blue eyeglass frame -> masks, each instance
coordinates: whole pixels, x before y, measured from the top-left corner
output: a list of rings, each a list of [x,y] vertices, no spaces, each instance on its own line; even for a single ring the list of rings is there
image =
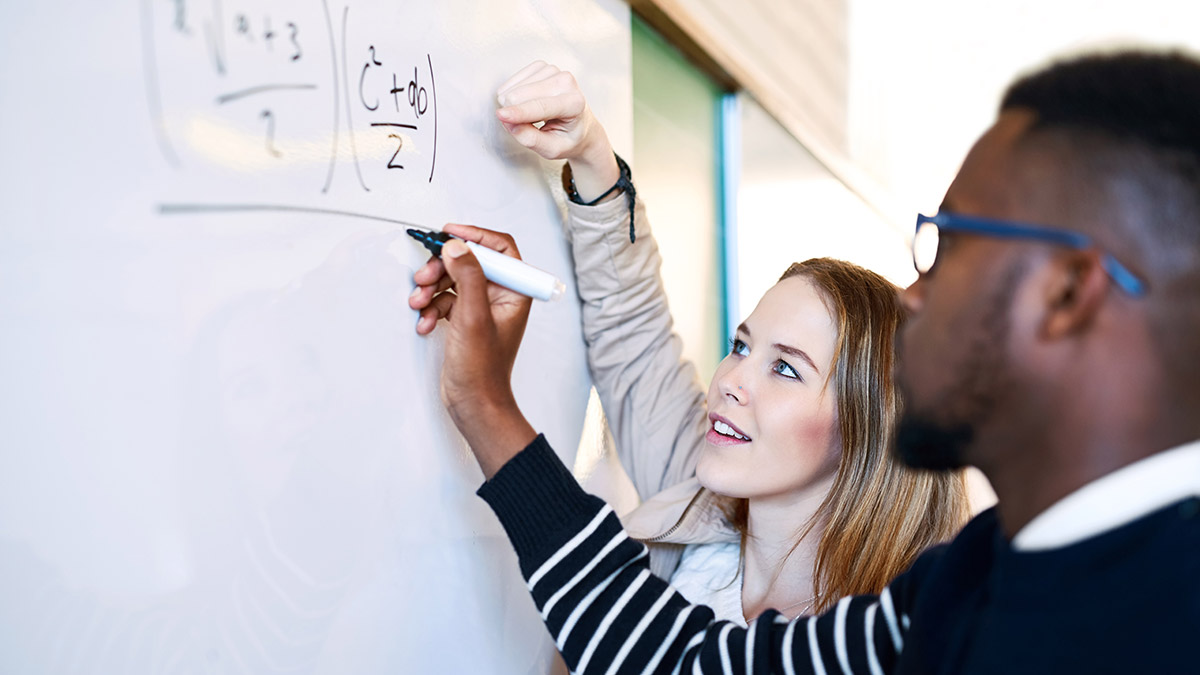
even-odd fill
[[[933,216],[918,213],[914,232],[913,263],[917,267],[915,246],[917,233],[923,224],[930,223],[937,226],[939,232],[966,232],[1000,238],[1038,240],[1079,250],[1084,250],[1095,247],[1095,243],[1090,237],[1074,231],[1033,225],[1024,223],[939,212]],[[1146,284],[1108,252],[1100,250],[1103,267],[1116,284],[1129,295],[1136,297],[1144,295],[1146,291]],[[937,259],[935,252],[934,265]]]

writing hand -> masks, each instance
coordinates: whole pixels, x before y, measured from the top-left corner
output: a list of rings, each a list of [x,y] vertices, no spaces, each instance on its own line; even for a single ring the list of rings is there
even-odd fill
[[[577,192],[587,202],[611,187],[620,175],[611,144],[603,127],[596,119],[573,75],[543,61],[535,61],[516,73],[499,88],[497,117],[513,138],[545,159],[567,159],[571,166]]]
[[[486,476],[490,478],[504,464],[535,438],[536,433],[518,408],[511,388],[511,374],[527,321],[532,301],[527,297],[487,281],[475,257],[461,241],[451,240],[442,248],[442,259],[433,258],[413,274],[417,287],[409,300],[410,307],[421,311],[416,332],[427,335],[434,330],[439,319],[446,319],[444,361],[441,377],[441,397],[453,421],[468,442]],[[444,231],[516,258],[521,258],[511,235],[465,225],[447,224]]]

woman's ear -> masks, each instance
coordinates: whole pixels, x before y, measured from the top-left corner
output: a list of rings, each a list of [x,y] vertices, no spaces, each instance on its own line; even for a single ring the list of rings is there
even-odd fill
[[[1110,284],[1099,252],[1094,250],[1070,251],[1063,252],[1051,258],[1055,269],[1045,296],[1045,315],[1040,332],[1043,339],[1053,340],[1079,334],[1088,328],[1110,290]]]

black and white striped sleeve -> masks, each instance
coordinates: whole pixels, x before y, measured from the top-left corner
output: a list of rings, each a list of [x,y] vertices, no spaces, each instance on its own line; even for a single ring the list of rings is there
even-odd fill
[[[860,673],[879,675],[890,671],[904,645],[908,617],[889,588],[879,596],[846,597],[825,615],[789,621],[774,611],[765,612],[746,628],[715,620],[711,608],[690,604],[667,583],[649,573],[646,547],[626,536],[618,519],[605,502],[583,492],[541,436],[478,491],[496,512],[517,551],[524,576],[545,623],[572,672],[605,675],[620,673]]]

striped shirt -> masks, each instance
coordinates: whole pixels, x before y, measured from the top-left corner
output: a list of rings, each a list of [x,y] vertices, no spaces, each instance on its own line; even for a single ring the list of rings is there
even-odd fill
[[[1048,554],[1017,551],[1003,538],[992,510],[975,518],[951,544],[932,549],[877,596],[847,597],[820,617],[802,617],[790,622],[775,611],[766,611],[746,628],[715,620],[710,608],[691,604],[648,570],[646,547],[627,537],[609,506],[582,491],[541,436],[478,491],[497,514],[514,544],[532,596],[566,663],[576,673],[894,673],[1175,671],[1191,660],[1186,651],[1200,625],[1200,499],[1187,498],[1117,530]],[[1124,615],[1140,619],[1132,626],[1110,618]],[[1130,578],[1141,579],[1136,592],[1127,590]],[[1161,567],[1147,576],[1146,565]]]

